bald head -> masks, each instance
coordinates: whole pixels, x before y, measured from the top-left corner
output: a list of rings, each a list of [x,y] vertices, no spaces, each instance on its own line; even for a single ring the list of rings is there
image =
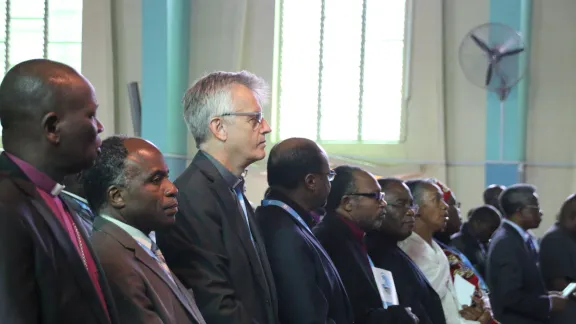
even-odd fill
[[[0,86],[0,119],[2,123],[3,130],[9,132],[26,122],[40,121],[46,113],[60,109],[68,92],[75,86],[82,86],[85,81],[83,77],[71,67],[64,64],[44,59],[36,59],[23,62],[18,64],[8,71]]]
[[[305,176],[309,174],[321,174],[329,172],[329,167],[326,154],[322,148],[318,146],[315,142],[304,138],[289,138],[278,143],[271,149],[267,164],[267,179],[270,187],[278,187],[290,190],[296,189],[299,185],[303,183]]]

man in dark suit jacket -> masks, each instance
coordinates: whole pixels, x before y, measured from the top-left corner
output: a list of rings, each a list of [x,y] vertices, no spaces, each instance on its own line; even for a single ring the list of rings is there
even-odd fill
[[[563,310],[567,301],[558,293],[548,293],[545,287],[537,265],[538,255],[527,230],[539,227],[542,217],[539,202],[535,187],[525,184],[516,184],[505,189],[500,196],[500,205],[504,214],[503,223],[493,236],[488,253],[487,270],[487,282],[490,292],[490,302],[496,319],[503,324],[525,324],[548,323],[551,313]]]
[[[123,323],[138,324],[162,323],[167,324],[205,324],[192,296],[168,268],[162,255],[151,236],[152,231],[170,227],[174,224],[178,204],[176,199],[177,189],[168,178],[169,171],[161,152],[152,144],[140,138],[128,138],[115,136],[107,138],[103,143],[102,151],[94,166],[84,172],[85,189],[89,203],[98,215],[94,223],[94,231],[91,239],[95,250],[100,259],[117,306],[120,319]]]
[[[261,206],[256,211],[256,219],[261,228],[278,293],[279,319],[282,324],[326,323],[331,324],[349,324],[353,322],[353,314],[343,285],[337,270],[321,245],[310,230],[316,224],[310,212],[325,205],[334,171],[330,170],[328,159],[324,150],[311,140],[299,138],[290,138],[279,143],[272,148],[268,161],[267,172],[268,183],[271,188]]]
[[[194,290],[200,308],[207,322],[212,324],[277,323],[277,302],[275,286],[260,230],[253,218],[253,210],[243,193],[242,173],[250,164],[265,157],[265,135],[270,132],[270,127],[262,116],[261,101],[265,99],[266,88],[263,80],[244,71],[239,73],[219,72],[213,73],[199,80],[184,96],[185,119],[199,149],[191,164],[175,182],[179,190],[180,209],[173,230],[157,232],[158,244],[162,250],[170,267],[186,287]]]
[[[336,174],[327,201],[326,208],[327,214],[313,231],[334,263],[339,272],[353,308],[355,324],[365,324],[396,323],[400,324],[417,323],[417,319],[413,313],[402,306],[389,306],[385,310],[383,296],[380,295],[371,261],[368,255],[364,241],[365,231],[381,227],[385,214],[384,208],[386,204],[381,188],[375,178],[367,172],[358,168],[347,166],[339,166],[334,170]]]
[[[571,283],[576,281],[576,194],[572,194],[565,200],[560,209],[557,222],[551,226],[543,237],[539,254],[540,266],[545,285],[551,290],[562,291]],[[573,324],[576,318],[576,295],[572,294],[569,299],[565,309],[562,313],[553,314],[551,318],[551,324]]]
[[[2,138],[5,151],[0,157],[0,318],[2,323],[41,323],[50,324],[69,323],[98,324],[117,323],[114,306],[102,271],[77,214],[63,200],[60,193],[64,186],[60,184],[66,175],[77,173],[93,164],[101,143],[98,134],[104,129],[95,116],[97,105],[93,89],[89,82],[72,68],[60,63],[40,59],[23,62],[13,67],[5,76],[0,87],[0,118],[3,128]]]
[[[484,205],[474,209],[471,214],[468,221],[462,227],[460,231],[451,237],[450,245],[465,255],[472,265],[478,272],[483,279],[486,275],[485,267],[486,263],[487,251],[485,247],[488,246],[490,239],[495,231],[499,227],[501,222],[500,213],[496,208],[490,205]]]
[[[366,236],[366,244],[370,255],[376,267],[388,270],[392,273],[400,304],[409,307],[419,319],[421,324],[445,324],[446,321],[440,298],[418,267],[402,249],[398,246],[398,242],[409,237],[415,224],[415,213],[419,208],[414,203],[410,190],[402,180],[394,178],[378,179],[386,198],[387,204],[385,208],[386,216],[380,228],[376,230],[368,232]]]

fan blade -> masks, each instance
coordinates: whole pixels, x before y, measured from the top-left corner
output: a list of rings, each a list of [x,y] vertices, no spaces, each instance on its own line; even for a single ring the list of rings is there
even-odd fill
[[[486,78],[485,86],[486,85],[488,87],[491,81],[493,72],[493,67],[491,62],[488,67]]]
[[[519,49],[510,50],[502,53],[498,55],[500,58],[514,55],[518,54],[524,51],[524,48],[517,48]]]
[[[487,53],[490,54],[492,53],[492,50],[481,40],[473,34],[470,35],[470,36],[479,47]]]

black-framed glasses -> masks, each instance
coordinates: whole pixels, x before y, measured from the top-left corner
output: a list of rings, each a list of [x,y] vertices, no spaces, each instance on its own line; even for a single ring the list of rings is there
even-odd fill
[[[229,113],[224,113],[217,117],[237,116],[241,116],[253,117],[255,118],[250,119],[254,121],[253,129],[258,129],[260,125],[261,125],[264,118],[262,112],[227,112]]]
[[[346,195],[353,196],[361,196],[375,199],[376,200],[380,201],[384,200],[385,194],[384,192],[374,192],[370,193],[351,193]]]

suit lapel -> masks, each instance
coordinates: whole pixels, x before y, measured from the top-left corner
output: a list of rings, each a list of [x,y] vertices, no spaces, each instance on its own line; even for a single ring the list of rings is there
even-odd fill
[[[85,245],[93,259],[97,270],[99,283],[100,283],[100,288],[104,298],[106,305],[100,305],[100,309],[99,313],[104,315],[102,307],[106,306],[108,313],[111,318],[112,322],[119,322],[116,316],[116,312],[111,291],[109,290],[109,286],[103,270],[95,252],[92,247],[89,237],[85,228],[80,219],[80,217],[76,212],[74,208],[70,205],[68,200],[62,200],[71,216],[73,221],[76,225],[81,236],[85,243]]]
[[[180,302],[193,317],[198,321],[197,315],[192,307],[190,301],[185,294],[187,293],[184,288],[180,289],[177,284],[170,279],[155,259],[142,248],[131,236],[118,226],[98,216],[95,221],[95,228],[104,232],[115,238],[125,248],[133,252],[136,259],[154,273],[169,287]],[[180,284],[176,277],[172,275],[176,282]]]
[[[57,243],[63,250],[73,273],[79,286],[84,292],[87,295],[96,297],[91,299],[91,305],[95,315],[99,317],[103,323],[109,322],[105,315],[104,309],[99,300],[97,292],[76,248],[63,226],[54,214],[39,195],[36,191],[30,198],[30,202],[42,217],[50,229]],[[15,179],[14,182],[21,188],[29,193],[33,193],[26,187],[31,186],[34,192],[36,188],[28,181],[20,179]],[[78,226],[80,232],[82,227]]]
[[[240,211],[240,207],[228,185],[210,161],[199,151],[192,163],[196,165],[210,181],[210,189],[215,197],[219,200],[221,206],[224,210],[227,220],[232,223],[235,232],[248,256],[251,265],[255,273],[260,273],[255,269],[259,268],[261,263],[251,239],[249,230],[243,216]],[[251,206],[245,201],[251,228],[253,229],[253,236],[256,231],[256,238],[257,243],[263,241],[258,238],[256,227],[250,219]]]

